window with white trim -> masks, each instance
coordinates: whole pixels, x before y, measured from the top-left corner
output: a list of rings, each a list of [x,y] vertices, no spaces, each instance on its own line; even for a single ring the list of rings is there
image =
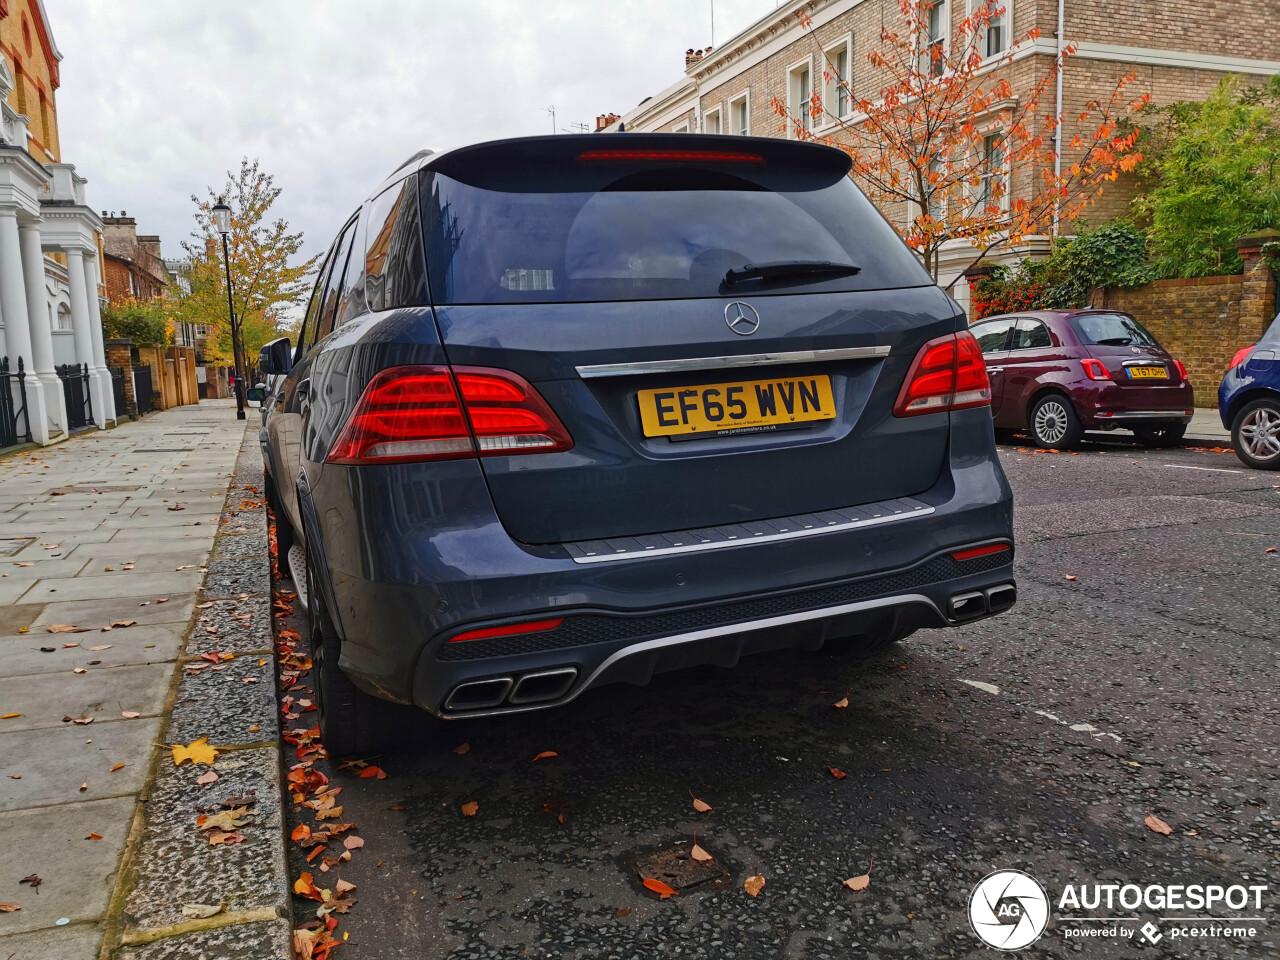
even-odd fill
[[[676,133],[690,133],[690,126],[687,121],[673,128],[671,132]]]
[[[703,132],[707,134],[722,134],[721,110],[718,106],[707,110],[703,115]]]
[[[750,134],[749,121],[749,90],[736,98],[730,100],[728,105],[730,126],[729,132],[734,135],[746,136]]]
[[[823,100],[825,113],[832,118],[846,119],[852,112],[851,38],[847,38],[826,49],[824,74],[829,74]]]
[[[924,62],[921,67],[930,77],[940,77],[945,69],[946,46],[949,32],[948,0],[921,0],[927,6],[927,30],[926,47],[923,53]]]
[[[788,134],[793,137],[801,130],[813,130],[812,107],[812,71],[810,61],[807,60],[792,67],[788,73],[788,111],[792,118],[792,124]]]
[[[1001,130],[986,134],[983,138],[980,176],[981,182],[977,199],[977,214],[982,215],[990,205],[998,203],[1002,208],[1006,208],[1008,194],[1007,185],[1007,174],[1004,150],[1004,136]]]
[[[982,33],[977,39],[976,46],[984,58],[994,58],[1004,54],[1009,50],[1012,18],[1012,0],[970,0],[970,11],[971,15],[982,7],[983,3],[989,2],[991,15],[988,23]]]

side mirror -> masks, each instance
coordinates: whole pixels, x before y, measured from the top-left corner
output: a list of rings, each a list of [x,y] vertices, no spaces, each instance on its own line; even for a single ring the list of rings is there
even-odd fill
[[[267,396],[267,391],[265,385],[257,385],[246,390],[246,397],[249,402],[255,402],[261,405],[265,400]]]
[[[270,342],[261,348],[259,355],[259,367],[262,373],[268,375],[287,375],[292,369],[292,349],[289,339],[285,337]]]

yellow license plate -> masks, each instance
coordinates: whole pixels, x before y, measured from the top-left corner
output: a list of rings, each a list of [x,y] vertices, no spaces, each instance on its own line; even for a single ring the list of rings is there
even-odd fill
[[[803,423],[835,418],[836,413],[830,377],[816,376],[722,383],[685,387],[643,390],[637,393],[644,436],[712,436],[744,430],[765,431]]]
[[[1168,372],[1166,368],[1162,366],[1135,366],[1127,368],[1130,379],[1168,379]]]

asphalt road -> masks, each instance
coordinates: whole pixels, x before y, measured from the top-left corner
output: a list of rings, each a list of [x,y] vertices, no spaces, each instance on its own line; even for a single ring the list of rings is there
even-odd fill
[[[664,674],[647,687],[610,686],[549,713],[415,728],[408,747],[375,759],[390,777],[380,782],[328,767],[366,844],[363,856],[339,868],[360,901],[341,921],[342,958],[906,958],[991,956],[970,927],[968,904],[975,883],[997,868],[1018,868],[1037,878],[1053,902],[1048,930],[1024,955],[1052,957],[1280,957],[1280,552],[1280,475],[1245,470],[1233,454],[1198,450],[1146,451],[1112,443],[1061,455],[1003,446],[1000,453],[1017,495],[1019,603],[1013,611],[966,628],[920,633],[873,661],[859,663],[813,655],[770,655],[744,661],[737,669]],[[1261,907],[1242,910],[1059,909],[1065,884],[1268,884]],[[666,850],[684,880],[694,833],[721,870],[666,901],[641,887],[635,858]],[[1209,934],[1181,937],[1171,917],[1252,917],[1253,937],[1215,935],[1212,920],[1190,923]],[[855,892],[841,882],[865,873],[874,856],[868,888]],[[756,899],[742,889],[753,874],[767,881]],[[1143,825],[1149,814],[1169,823],[1168,837]],[[1150,919],[1161,939],[1152,945],[1137,929]],[[698,814],[693,795],[713,806]]]

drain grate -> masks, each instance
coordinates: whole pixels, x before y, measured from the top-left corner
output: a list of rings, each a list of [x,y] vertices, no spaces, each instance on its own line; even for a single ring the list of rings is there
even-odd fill
[[[691,857],[692,842],[685,839],[669,846],[636,854],[626,862],[641,881],[646,878],[658,880],[678,891],[684,892],[695,888],[712,891],[725,889],[729,886],[731,875],[717,860],[697,861]]]

